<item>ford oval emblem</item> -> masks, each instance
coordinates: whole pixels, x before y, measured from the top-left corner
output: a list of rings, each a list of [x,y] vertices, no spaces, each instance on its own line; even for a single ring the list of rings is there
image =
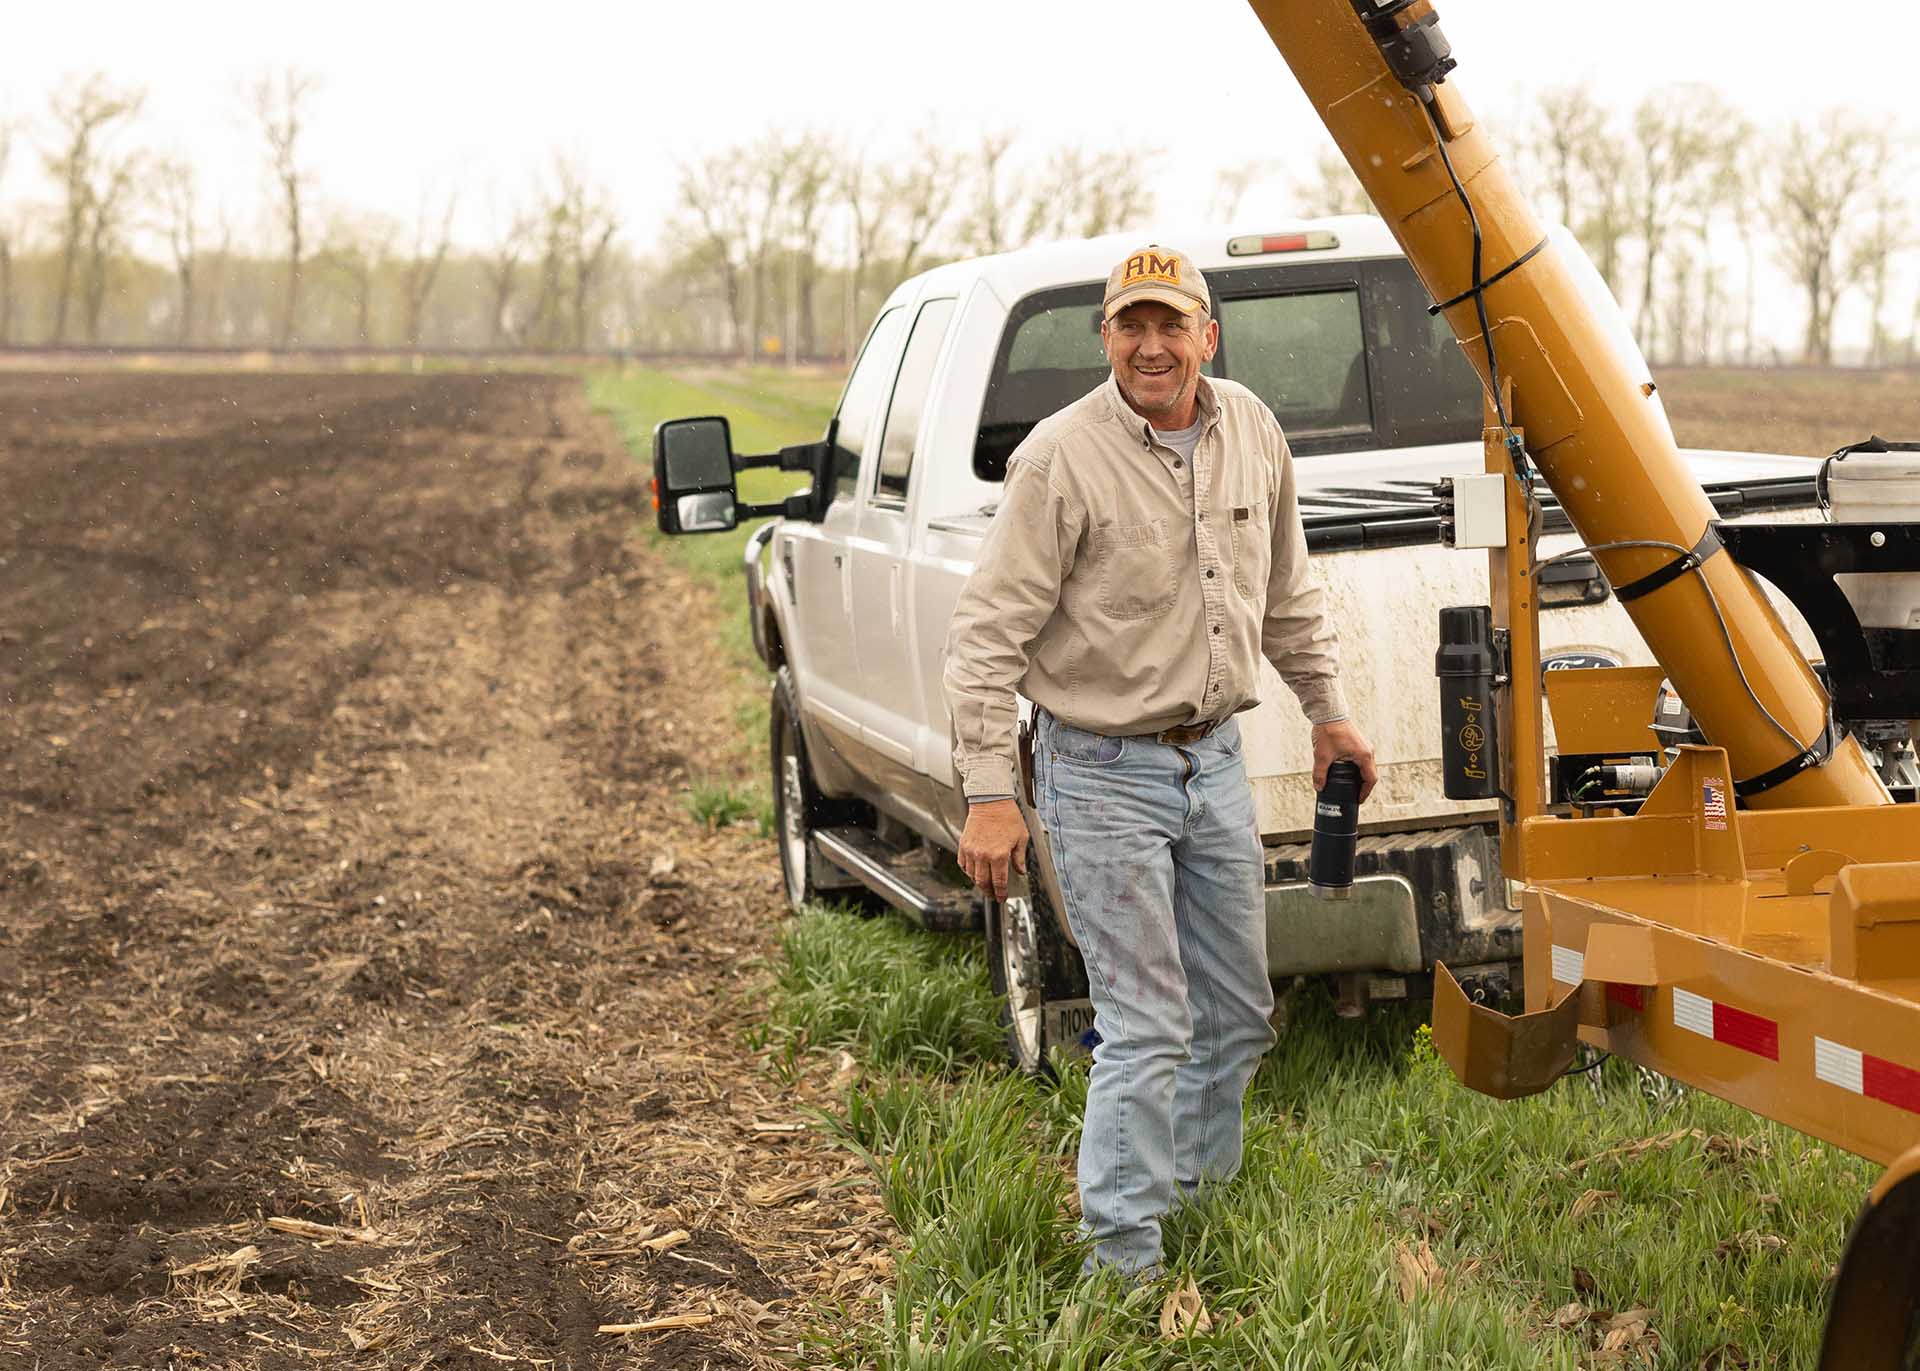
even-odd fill
[[[1573,651],[1558,653],[1543,659],[1542,672],[1600,668],[1614,668],[1622,665],[1618,659],[1608,654],[1595,651]]]

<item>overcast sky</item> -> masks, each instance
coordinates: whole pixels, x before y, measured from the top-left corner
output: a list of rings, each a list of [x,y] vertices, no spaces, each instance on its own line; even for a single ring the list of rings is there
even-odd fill
[[[483,237],[491,205],[510,200],[557,147],[571,150],[616,192],[635,247],[647,247],[673,202],[674,163],[780,127],[833,129],[883,149],[922,122],[958,145],[988,127],[1017,129],[1035,148],[1071,140],[1166,150],[1154,182],[1161,216],[1176,224],[1203,216],[1220,166],[1263,157],[1309,167],[1323,134],[1249,8],[1236,0],[978,0],[957,7],[898,0],[766,0],[516,4],[335,0],[328,5],[94,0],[14,5],[0,56],[0,116],[41,132],[47,95],[64,76],[97,69],[149,92],[139,140],[160,150],[187,150],[242,229],[253,227],[266,195],[256,132],[245,122],[239,90],[265,68],[296,64],[325,82],[312,105],[310,155],[319,197],[409,217],[424,187],[460,186],[462,238]],[[1913,128],[1920,119],[1896,114],[1891,97],[1911,90],[1909,41],[1856,18],[1854,7],[1751,0],[1737,6],[1675,0],[1442,0],[1439,9],[1462,66],[1454,79],[1471,103],[1496,121],[1541,86],[1584,80],[1617,109],[1667,81],[1707,81],[1760,121],[1782,121],[1843,102]],[[1,191],[12,201],[48,195],[28,156],[19,156]],[[1286,180],[1248,198],[1245,216],[1286,214]]]

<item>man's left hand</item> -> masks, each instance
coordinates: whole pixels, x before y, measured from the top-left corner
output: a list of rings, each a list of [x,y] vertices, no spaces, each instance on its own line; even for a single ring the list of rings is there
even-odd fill
[[[1374,788],[1377,774],[1372,748],[1364,736],[1350,720],[1313,725],[1312,733],[1314,778],[1313,783],[1316,792],[1324,787],[1329,767],[1333,761],[1345,759],[1354,762],[1359,768],[1361,775],[1360,801],[1364,802]]]

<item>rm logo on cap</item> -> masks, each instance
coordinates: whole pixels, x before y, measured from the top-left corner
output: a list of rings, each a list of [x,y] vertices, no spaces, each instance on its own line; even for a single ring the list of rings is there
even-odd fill
[[[1122,282],[1123,287],[1142,280],[1160,280],[1176,286],[1180,284],[1178,257],[1150,252],[1142,252],[1129,257],[1125,264]]]

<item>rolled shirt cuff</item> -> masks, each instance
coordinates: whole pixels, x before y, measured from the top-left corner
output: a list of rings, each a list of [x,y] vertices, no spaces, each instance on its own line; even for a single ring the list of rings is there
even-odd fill
[[[1010,793],[1005,794],[991,794],[971,795],[967,797],[969,805],[978,805],[1013,800],[1014,796]]]
[[[970,802],[977,798],[1010,797],[1016,793],[1016,787],[1013,762],[1006,758],[989,756],[974,759],[966,768],[963,779],[963,790]]]

